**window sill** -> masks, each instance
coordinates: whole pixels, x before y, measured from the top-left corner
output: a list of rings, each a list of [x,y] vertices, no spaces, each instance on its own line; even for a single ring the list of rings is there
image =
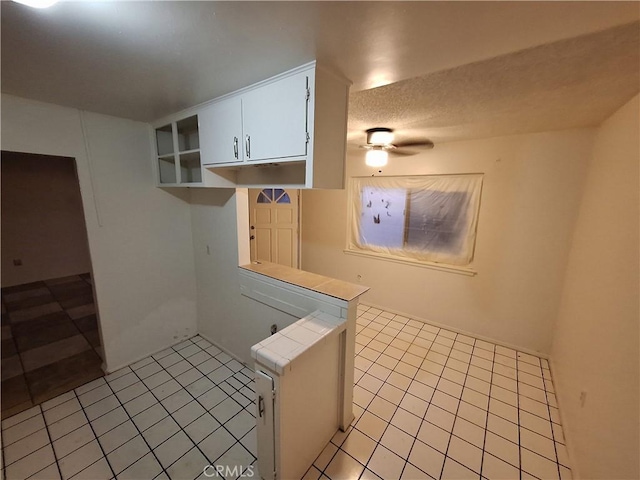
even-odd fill
[[[419,267],[432,269],[452,273],[468,276],[473,276],[477,275],[477,271],[467,267],[448,265],[433,262],[414,260],[373,252],[346,249],[342,251],[347,254],[352,255],[370,258],[375,258],[381,260],[387,261]]]

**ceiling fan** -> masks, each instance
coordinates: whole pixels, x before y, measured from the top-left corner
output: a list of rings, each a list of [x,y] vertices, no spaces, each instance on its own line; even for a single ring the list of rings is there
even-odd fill
[[[367,138],[367,143],[359,147],[368,150],[366,154],[366,164],[373,167],[380,167],[386,165],[388,158],[388,154],[407,156],[417,154],[417,151],[405,150],[409,147],[412,148],[431,149],[434,147],[434,143],[427,139],[420,139],[408,140],[394,143],[394,137],[392,129],[384,127],[374,127],[366,130]]]

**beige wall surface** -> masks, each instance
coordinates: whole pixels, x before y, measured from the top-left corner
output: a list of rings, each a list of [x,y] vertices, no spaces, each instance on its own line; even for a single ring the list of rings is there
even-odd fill
[[[2,150],[72,157],[76,159],[93,268],[97,304],[107,370],[114,370],[196,333],[196,296],[190,209],[183,193],[163,191],[155,186],[152,168],[150,127],[146,124],[76,110],[2,94]]]
[[[246,235],[240,262],[244,264],[249,262],[248,247],[248,204],[245,190],[221,189],[191,189],[191,212],[197,285],[198,317],[198,331],[235,356],[248,363],[253,363],[250,354],[250,347],[270,336],[270,326],[275,323],[280,330],[299,319],[266,306],[250,298],[241,295],[238,275],[239,253],[238,230],[243,229]],[[243,211],[238,211],[238,204]],[[239,202],[238,195],[243,197]],[[242,226],[237,223],[243,221]]]
[[[639,316],[639,226],[640,102],[636,96],[603,124],[596,134],[593,154],[571,248],[552,351],[552,369],[572,458],[580,478],[619,479],[640,479],[639,460],[640,399]],[[583,407],[580,401],[581,392],[587,392]]]
[[[302,269],[356,283],[361,274],[361,283],[371,288],[362,301],[524,349],[544,353],[550,351],[552,327],[556,317],[572,231],[577,213],[592,143],[593,128],[559,132],[531,134],[443,144],[414,156],[391,157],[388,165],[383,168],[383,175],[411,175],[457,173],[484,173],[484,178],[473,267],[478,273],[473,277],[373,258],[345,254],[348,209],[346,191],[302,191]],[[352,152],[347,163],[347,176],[369,176],[378,171],[365,166],[362,153]]]
[[[3,152],[1,166],[1,204],[2,236],[1,245],[2,287],[90,272],[91,267],[83,208],[74,159],[70,158],[19,154],[12,152]],[[13,259],[21,259],[22,265],[16,267],[13,263]]]

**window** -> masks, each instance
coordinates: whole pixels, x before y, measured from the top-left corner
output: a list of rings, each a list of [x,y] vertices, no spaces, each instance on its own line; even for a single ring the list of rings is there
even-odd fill
[[[280,188],[273,189],[264,189],[258,194],[257,203],[266,204],[272,203],[283,204],[290,204],[291,202],[289,194],[284,191],[284,189],[278,189]]]
[[[431,262],[459,266],[468,266],[473,259],[483,174],[441,175],[406,177],[371,177],[353,178],[351,185],[351,207],[352,211],[347,251],[365,253],[416,262]]]

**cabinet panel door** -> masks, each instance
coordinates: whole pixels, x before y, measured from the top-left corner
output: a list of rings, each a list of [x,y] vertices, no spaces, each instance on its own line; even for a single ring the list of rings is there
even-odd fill
[[[216,164],[242,162],[242,128],[241,105],[240,97],[233,97],[223,101],[207,106],[198,112],[199,124],[200,149],[203,164]]]
[[[300,156],[305,156],[307,152],[307,100],[306,96],[307,80],[307,73],[303,72],[258,88],[243,95],[242,102],[243,128],[243,145],[246,161],[276,159]]]
[[[275,404],[273,396],[274,387],[274,383],[272,378],[261,370],[256,370],[255,377],[255,389],[257,398],[256,413],[258,464],[258,468],[260,476],[263,480],[273,480],[275,477],[275,441],[274,408]]]

